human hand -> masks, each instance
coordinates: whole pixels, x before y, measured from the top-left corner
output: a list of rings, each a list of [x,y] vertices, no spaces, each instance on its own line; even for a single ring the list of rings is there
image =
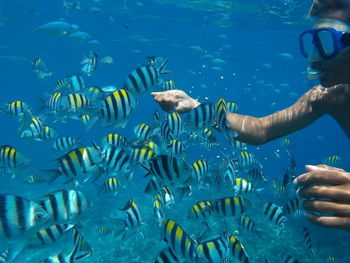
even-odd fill
[[[303,206],[307,213],[307,218],[313,223],[326,227],[335,228],[350,231],[350,174],[341,169],[324,165],[319,165],[315,166],[311,165],[306,165],[306,169],[308,172],[301,175],[295,179],[293,183],[301,188],[298,192],[300,197],[309,199],[309,198],[313,199],[303,201]],[[333,214],[330,216],[326,216],[321,214]],[[320,215],[314,213],[320,213]]]
[[[170,91],[158,92],[152,92],[151,94],[160,106],[164,111],[169,112],[174,110],[178,112],[179,113],[185,113],[191,110],[199,105],[200,103],[187,95],[184,91],[180,90],[168,90]]]

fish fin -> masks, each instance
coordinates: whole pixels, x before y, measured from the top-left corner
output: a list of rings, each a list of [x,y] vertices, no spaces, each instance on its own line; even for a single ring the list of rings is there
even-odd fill
[[[125,237],[126,233],[125,233],[127,230],[125,226],[124,228],[123,228],[116,233],[115,232],[114,237],[117,237],[123,233],[125,234],[123,236],[122,239]]]
[[[143,177],[145,177],[152,174],[150,168],[145,165],[146,164],[139,163],[139,165],[147,171],[147,174]]]
[[[7,249],[3,251],[0,253],[0,258],[4,259],[6,263],[7,261],[9,250],[10,249]]]
[[[8,249],[8,251],[6,263],[9,263],[15,259],[20,253],[24,248],[26,244],[26,240],[16,240],[16,242],[11,243]]]
[[[91,142],[94,148],[100,151],[101,151],[101,147],[94,141]]]
[[[37,97],[35,98],[36,100],[36,108],[34,110],[36,111],[34,112],[38,114],[41,113],[47,106],[47,104],[45,103],[47,103],[45,99],[41,97]]]
[[[88,123],[84,126],[84,130],[87,131],[91,129],[96,123],[99,119],[99,117],[97,116],[92,118],[88,121]]]
[[[164,68],[167,64],[168,63],[168,59],[165,59],[161,64],[158,69],[159,73],[162,74],[170,74],[167,72],[163,71]]]
[[[60,173],[58,169],[43,169],[45,170],[40,170],[41,173],[42,171],[45,175],[52,176],[50,177],[52,178],[48,179],[48,184],[50,184],[57,179],[60,175]]]

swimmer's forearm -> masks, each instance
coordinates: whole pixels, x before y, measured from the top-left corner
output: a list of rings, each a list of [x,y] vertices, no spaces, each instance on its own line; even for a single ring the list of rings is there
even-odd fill
[[[295,104],[288,108],[265,117],[259,118],[244,115],[234,114],[228,114],[227,119],[229,124],[234,130],[238,132],[238,136],[237,139],[244,142],[255,145],[260,145],[289,134],[306,127],[322,116],[324,112],[313,104],[315,92],[312,90],[302,96]]]

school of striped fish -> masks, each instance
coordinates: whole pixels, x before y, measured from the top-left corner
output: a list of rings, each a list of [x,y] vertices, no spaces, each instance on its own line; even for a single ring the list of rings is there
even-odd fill
[[[342,262],[331,252],[319,248],[315,230],[305,219],[302,203],[292,182],[298,174],[293,141],[287,137],[280,140],[280,149],[274,153],[285,165],[285,171],[267,172],[256,148],[235,139],[237,135],[226,127],[226,114],[238,112],[238,104],[223,97],[213,101],[209,98],[188,113],[164,112],[157,108],[151,116],[141,116],[143,121],[130,128],[130,123],[142,101],[154,91],[166,91],[178,89],[176,78],[171,72],[171,57],[148,56],[126,75],[122,86],[112,85],[108,82],[96,84],[91,81],[98,67],[112,65],[116,59],[109,55],[101,56],[91,49],[76,66],[81,72],[66,72],[65,77],[54,80],[55,84],[48,88],[36,102],[30,105],[19,98],[0,104],[1,117],[17,121],[17,137],[34,147],[38,144],[49,145],[45,154],[57,156],[50,164],[42,163],[33,169],[33,162],[40,162],[40,156],[28,156],[21,143],[0,145],[0,175],[14,183],[23,184],[30,190],[8,194],[4,186],[0,192],[0,263],[34,262],[47,263],[99,262],[182,263],[329,263]],[[77,25],[61,21],[52,21],[38,27],[38,31],[56,37],[99,44]],[[56,78],[40,56],[31,60],[31,70],[37,80]],[[221,72],[227,61],[206,53],[201,58],[212,62],[211,70]],[[61,133],[61,127],[68,127],[72,121],[80,124],[82,132],[79,136]],[[319,161],[327,165],[338,166],[342,161],[342,156],[330,155]],[[81,10],[80,1],[63,1],[63,9],[67,11]],[[215,1],[206,8],[233,9],[231,1]],[[86,137],[99,131],[106,135],[90,141]],[[194,52],[203,53],[202,47],[193,45],[189,48]],[[91,13],[100,14],[104,11],[97,6],[90,9]],[[293,59],[289,53],[279,53],[280,58]],[[274,16],[286,15],[277,9]],[[46,194],[37,195],[38,188]],[[264,68],[271,68],[271,64],[265,64]],[[116,23],[111,16],[108,22]],[[136,5],[143,7],[140,0]]]
[[[171,73],[165,70],[169,59],[148,56],[146,63],[129,72],[122,89],[104,90],[94,85],[87,85],[82,75],[73,74],[57,81],[53,88],[39,102],[39,113],[34,113],[31,105],[19,100],[7,103],[1,108],[2,114],[18,119],[18,137],[24,139],[51,143],[51,151],[61,154],[52,167],[43,167],[23,180],[25,184],[54,186],[59,189],[30,200],[24,195],[0,195],[0,236],[5,246],[2,254],[3,262],[14,262],[19,254],[33,250],[38,251],[43,262],[75,262],[100,253],[82,233],[87,228],[91,228],[89,221],[94,204],[106,199],[118,202],[129,196],[123,205],[108,207],[109,213],[92,226],[101,240],[112,238],[115,245],[129,249],[134,246],[141,246],[150,234],[155,243],[146,258],[139,258],[134,262],[185,262],[203,263],[236,262],[245,263],[262,261],[275,262],[276,256],[283,257],[282,263],[312,262],[300,258],[300,253],[294,249],[286,249],[277,253],[272,250],[258,255],[253,250],[264,250],[263,241],[275,238],[279,240],[290,231],[294,231],[295,225],[290,229],[289,221],[298,218],[304,222],[300,227],[300,236],[304,244],[303,251],[313,260],[319,258],[312,236],[303,219],[302,202],[297,196],[291,182],[296,175],[296,160],[290,152],[295,145],[286,137],[280,142],[288,164],[284,175],[273,179],[264,174],[264,167],[250,150],[250,146],[236,140],[234,135],[226,127],[225,116],[227,112],[238,111],[230,105],[237,105],[222,98],[217,101],[203,103],[186,114],[156,112],[146,121],[135,126],[131,135],[123,136],[123,131],[142,97],[147,96],[151,91],[175,89],[175,81],[166,77]],[[0,149],[0,162],[1,172],[18,181],[32,163],[16,146],[2,145]],[[108,133],[98,141],[92,141],[89,145],[81,142],[82,137],[60,136],[58,130],[53,128],[55,122],[66,123],[68,119],[78,121],[86,133],[111,127],[117,132]],[[82,72],[88,76],[93,74],[98,62],[96,53],[91,51],[89,57],[84,58]],[[220,135],[228,141],[231,154],[223,153],[215,159],[209,155],[210,151],[222,147],[218,141]],[[52,254],[40,253],[41,248],[54,246],[66,239],[71,240],[69,246]],[[191,146],[203,149],[200,157],[191,164],[188,157]],[[331,166],[341,162],[341,156],[329,156],[323,161]],[[92,187],[95,194],[89,197],[83,192]],[[252,250],[250,240],[259,240]],[[272,194],[267,198],[263,198],[262,193]],[[185,203],[191,205],[183,213]],[[123,257],[133,259],[132,254]],[[134,199],[135,195],[143,198]]]

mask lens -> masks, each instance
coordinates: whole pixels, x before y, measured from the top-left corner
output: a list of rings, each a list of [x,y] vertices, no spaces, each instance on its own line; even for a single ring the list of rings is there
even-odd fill
[[[307,56],[311,53],[311,52],[313,45],[313,37],[311,33],[307,33],[303,35],[302,39],[303,51],[306,57]]]
[[[318,32],[318,36],[320,41],[320,44],[322,48],[325,55],[328,56],[332,55],[334,52],[335,51],[333,34],[329,31],[323,30]]]

